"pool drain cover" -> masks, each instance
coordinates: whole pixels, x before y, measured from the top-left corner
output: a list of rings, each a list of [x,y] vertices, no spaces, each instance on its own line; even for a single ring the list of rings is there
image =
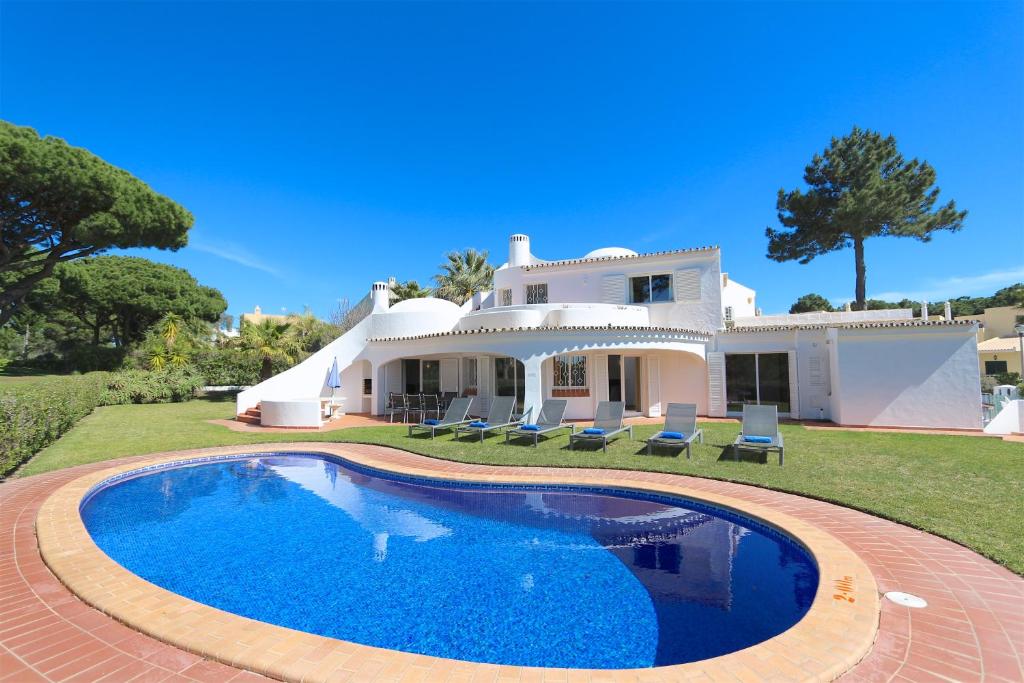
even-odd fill
[[[915,608],[922,608],[927,607],[927,602],[922,598],[908,593],[895,591],[885,593],[886,598],[895,603],[906,607]]]

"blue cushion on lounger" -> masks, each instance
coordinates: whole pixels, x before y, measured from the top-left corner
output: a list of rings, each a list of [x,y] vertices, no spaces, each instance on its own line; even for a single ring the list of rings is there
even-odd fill
[[[539,425],[531,424],[525,424],[520,426],[520,429],[524,431],[540,431]]]
[[[487,422],[477,421],[476,421],[469,423],[470,428],[471,427],[478,428],[485,428],[489,426]]]
[[[679,432],[669,431],[664,431],[659,434],[659,438],[668,439],[680,439],[680,440],[685,438],[684,434]]]
[[[601,435],[605,434],[605,430],[602,428],[591,427],[583,429],[583,434],[594,435]]]
[[[752,435],[748,436],[744,436],[743,439],[745,442],[756,443],[768,444],[772,443],[772,438],[768,436],[757,436]]]
[[[430,418],[432,419],[425,419],[422,424],[434,426],[440,424],[440,420]]]

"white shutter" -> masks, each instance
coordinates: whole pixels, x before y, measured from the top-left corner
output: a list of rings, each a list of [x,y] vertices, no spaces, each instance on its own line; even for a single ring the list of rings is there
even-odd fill
[[[459,359],[446,358],[440,360],[440,379],[441,391],[446,392],[457,392],[459,389]]]
[[[601,294],[603,303],[616,304],[624,304],[626,301],[626,276],[622,274],[616,274],[614,275],[607,275],[602,278],[602,287]]]
[[[701,300],[701,269],[692,268],[690,269],[682,269],[676,270],[673,276],[675,302],[697,302]]]
[[[709,399],[708,404],[708,415],[714,417],[724,417],[726,413],[726,399],[725,354],[721,352],[707,352],[707,359]]]
[[[795,350],[789,350],[788,355],[789,385],[790,399],[790,417],[796,419],[800,418],[800,404],[798,386],[799,388],[797,365],[797,354]]]
[[[654,355],[647,358],[648,400],[648,417],[660,417],[662,414],[662,409],[660,391],[660,359]]]
[[[595,407],[597,402],[609,400],[608,371],[608,356],[603,354],[595,354],[590,357],[593,365],[589,368],[591,377],[591,388]]]

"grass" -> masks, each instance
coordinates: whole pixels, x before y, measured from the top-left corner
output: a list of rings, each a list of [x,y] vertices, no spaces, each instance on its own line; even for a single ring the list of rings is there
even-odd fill
[[[643,455],[642,439],[655,431],[656,426],[637,426],[635,442],[620,438],[607,451],[568,451],[566,436],[552,438],[537,449],[523,445],[506,447],[502,436],[488,439],[483,445],[473,442],[455,443],[449,435],[432,441],[424,437],[407,438],[405,428],[398,426],[361,427],[325,433],[265,434],[238,433],[204,421],[233,415],[233,397],[211,397],[186,403],[102,407],[78,423],[70,432],[29,461],[19,473],[19,477],[129,455],[221,445],[258,444],[288,441],[325,441],[381,444],[439,458],[470,463],[546,466],[581,466],[660,471],[746,483],[801,494],[856,508],[943,536],[969,547],[1024,576],[1024,446],[996,439],[956,436],[811,430],[798,425],[782,425],[787,447],[785,468],[776,466],[777,459],[733,461],[726,451],[738,430],[733,423],[704,423],[705,445],[694,444],[693,458]]]

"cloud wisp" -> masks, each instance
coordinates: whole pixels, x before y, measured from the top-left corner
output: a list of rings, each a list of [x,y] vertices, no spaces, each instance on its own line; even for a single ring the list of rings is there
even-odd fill
[[[926,300],[932,303],[962,296],[989,295],[1002,288],[1024,280],[1024,267],[1013,268],[966,276],[952,276],[945,278],[928,280],[921,288],[910,290],[896,290],[870,293],[868,298],[889,301],[896,301],[907,299],[914,301]],[[848,297],[835,297],[831,301],[842,303],[853,300]]]
[[[192,239],[188,246],[202,252],[210,254],[246,267],[261,271],[279,279],[283,279],[283,273],[278,269],[264,262],[244,249],[229,243],[213,244],[199,240]]]

